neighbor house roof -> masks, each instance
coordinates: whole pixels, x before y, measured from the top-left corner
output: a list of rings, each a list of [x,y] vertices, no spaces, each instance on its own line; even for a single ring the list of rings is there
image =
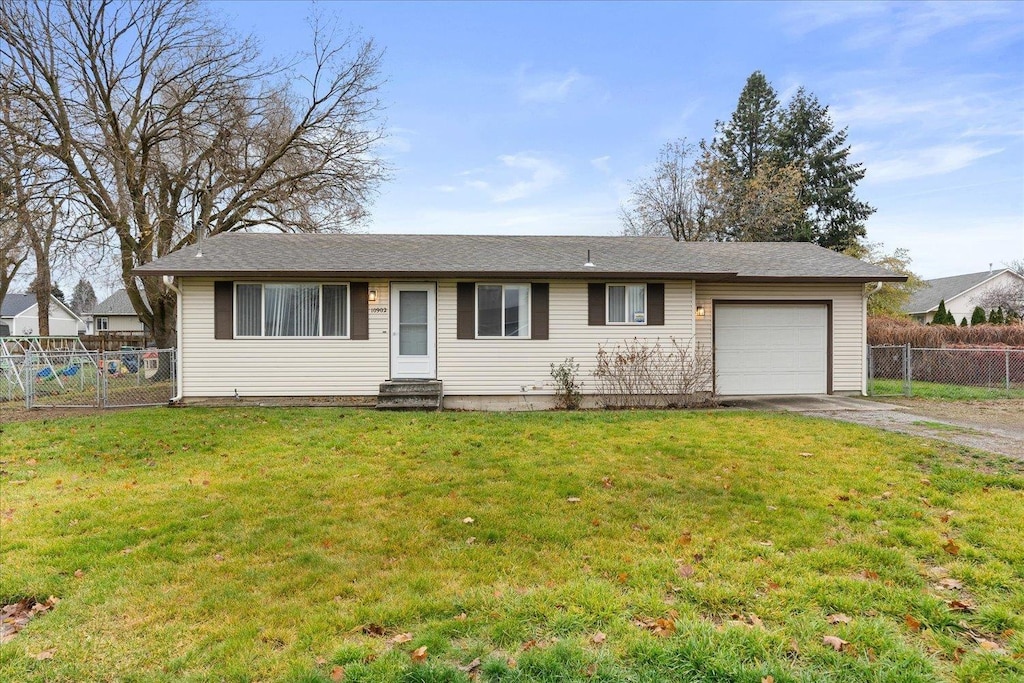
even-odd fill
[[[0,304],[0,317],[13,317],[22,313],[36,304],[36,297],[34,293],[8,293]],[[70,308],[51,295],[51,310],[53,305],[61,307],[72,316],[81,319]]]
[[[255,277],[449,277],[645,278],[713,280],[774,280],[783,279],[862,282],[906,280],[904,276],[809,243],[736,243],[676,242],[666,238],[629,237],[318,234],[227,233],[206,240],[201,247],[190,246],[134,270],[141,275],[169,275]],[[589,252],[594,267],[584,267]]]
[[[137,314],[128,296],[127,292],[123,289],[119,289],[102,301],[97,304],[88,314],[94,316],[128,316],[137,317]]]
[[[913,294],[904,309],[907,314],[922,314],[936,310],[940,301],[949,301],[959,295],[1009,270],[1009,268],[995,271],[986,271],[934,279],[925,281],[924,286]]]
[[[14,317],[36,304],[36,299],[34,294],[8,293],[4,298],[0,307],[0,317]]]

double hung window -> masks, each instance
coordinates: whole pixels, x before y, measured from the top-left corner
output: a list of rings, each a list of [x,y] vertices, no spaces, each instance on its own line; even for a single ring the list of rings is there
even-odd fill
[[[647,306],[646,285],[642,284],[608,284],[607,289],[607,314],[606,323],[611,324],[642,325],[647,324]]]
[[[476,288],[476,337],[498,337],[521,338],[530,336],[529,322],[530,318],[530,284],[478,284]]]

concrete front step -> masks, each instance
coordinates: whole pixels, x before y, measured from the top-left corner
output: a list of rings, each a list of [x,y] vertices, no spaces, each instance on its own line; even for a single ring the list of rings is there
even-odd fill
[[[376,408],[383,410],[441,410],[443,397],[443,386],[440,380],[390,380],[380,384]]]

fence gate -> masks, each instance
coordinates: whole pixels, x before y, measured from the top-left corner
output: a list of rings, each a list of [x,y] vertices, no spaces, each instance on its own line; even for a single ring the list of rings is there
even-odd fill
[[[31,351],[25,354],[19,368],[21,383],[24,387],[25,404],[29,408],[59,407],[64,408],[96,408],[146,406],[166,404],[174,395],[176,384],[175,350],[171,349],[123,349],[118,351],[99,352],[79,351]]]
[[[867,346],[868,381],[867,394],[873,396],[885,396],[910,395],[910,368],[909,364],[910,352],[909,344],[904,346]]]

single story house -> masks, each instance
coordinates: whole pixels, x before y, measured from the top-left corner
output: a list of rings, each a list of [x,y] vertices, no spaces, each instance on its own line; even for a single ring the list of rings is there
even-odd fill
[[[35,294],[27,293],[8,293],[0,306],[0,336],[33,336],[39,334],[38,311]],[[86,325],[70,308],[51,295],[49,317],[49,336],[77,336]]]
[[[597,347],[635,339],[667,342],[671,338],[713,350],[714,370],[708,381],[719,395],[768,394],[861,394],[865,391],[866,283],[906,279],[883,269],[809,243],[681,243],[659,238],[607,237],[232,233],[219,235],[135,269],[137,276],[161,275],[178,290],[178,372],[180,397],[377,396],[386,380],[441,380],[445,407],[509,408],[525,404],[540,408],[552,401],[551,365],[572,356],[579,365],[585,393],[593,392]]]
[[[125,290],[119,289],[95,306],[86,316],[87,334],[100,334],[114,332],[126,332],[141,335],[145,332],[145,326],[136,313]]]
[[[904,309],[912,318],[923,323],[931,323],[940,302],[944,300],[946,309],[952,314],[958,324],[965,318],[970,323],[973,312],[987,293],[1017,283],[1024,283],[1024,277],[1008,268],[1000,270],[979,272],[929,280],[925,281],[923,287],[912,295]]]

